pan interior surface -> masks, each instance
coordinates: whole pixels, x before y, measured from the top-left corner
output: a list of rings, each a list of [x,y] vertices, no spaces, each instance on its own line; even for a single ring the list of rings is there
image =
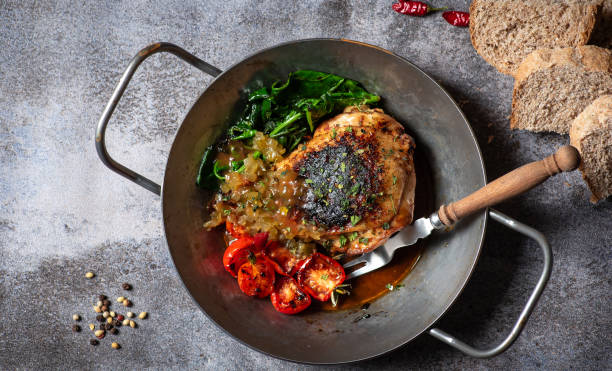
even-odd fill
[[[205,205],[210,195],[196,188],[194,181],[200,157],[205,147],[214,142],[235,115],[239,114],[243,89],[284,79],[290,72],[300,69],[310,69],[333,73],[359,81],[370,91],[382,96],[382,108],[406,126],[408,133],[414,137],[418,148],[417,155],[424,156],[431,170],[432,194],[436,206],[458,199],[483,186],[486,182],[479,148],[467,122],[456,104],[434,81],[409,62],[384,50],[357,42],[315,39],[287,43],[260,52],[244,60],[223,73],[206,89],[187,115],[178,131],[171,149],[163,183],[162,204],[166,237],[176,267],[188,291],[206,314],[223,329],[242,342],[258,350],[279,358],[306,363],[342,363],[370,358],[392,350],[410,341],[432,325],[456,299],[467,281],[479,254],[486,220],[484,212],[459,223],[451,233],[435,233],[425,241],[425,250],[419,262],[403,283],[406,287],[386,295],[372,303],[367,312],[371,317],[356,322],[363,311],[326,312],[310,310],[296,316],[287,316],[275,311],[268,299],[253,299],[242,294],[233,278],[222,267],[222,255],[225,247],[221,232],[203,230],[202,225],[208,216]]]

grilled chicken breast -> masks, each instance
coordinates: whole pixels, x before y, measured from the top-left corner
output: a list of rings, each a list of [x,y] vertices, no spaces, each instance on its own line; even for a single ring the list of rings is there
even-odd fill
[[[302,222],[307,221],[318,226],[315,238],[328,247],[332,253],[344,253],[349,256],[368,252],[383,244],[394,233],[412,222],[416,179],[413,161],[414,141],[404,130],[403,126],[380,109],[369,109],[365,107],[347,107],[344,112],[322,123],[315,131],[312,139],[297,149],[277,165],[278,171],[289,170],[295,171],[304,181],[305,191],[294,215],[299,215]],[[306,228],[301,228],[296,237],[308,239],[312,237]]]

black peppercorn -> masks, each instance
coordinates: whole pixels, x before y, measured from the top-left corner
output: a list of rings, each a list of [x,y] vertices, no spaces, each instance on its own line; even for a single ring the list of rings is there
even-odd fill
[[[111,302],[107,299],[106,299],[102,301],[103,306],[109,307],[111,304]]]
[[[105,320],[105,319],[102,314],[100,314],[96,316],[96,320],[99,322],[104,322]]]
[[[109,323],[106,323],[105,326],[105,330],[109,331],[110,330],[114,327]]]
[[[113,328],[110,329],[110,333],[114,335],[117,335],[118,334],[118,330],[117,329],[113,327]]]
[[[80,326],[76,325],[73,325],[72,327],[72,331],[75,332],[80,332],[81,330]]]
[[[105,305],[101,307],[101,311],[103,312],[107,312],[108,310],[108,306]]]
[[[123,283],[122,286],[123,289],[126,290],[130,290],[132,289],[131,285],[127,283]]]
[[[90,339],[90,344],[94,346],[99,344],[99,341],[96,339]]]
[[[98,296],[99,301],[103,301],[107,299],[107,297],[105,295],[101,294]]]
[[[99,329],[101,330],[105,330],[106,328],[106,323],[102,323],[99,325]]]

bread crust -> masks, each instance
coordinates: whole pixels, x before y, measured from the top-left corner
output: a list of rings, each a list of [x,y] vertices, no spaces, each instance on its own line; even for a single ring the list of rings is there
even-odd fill
[[[485,35],[479,35],[477,31],[479,19],[481,18],[481,10],[487,5],[487,1],[483,0],[473,0],[470,6],[470,21],[469,28],[471,41],[476,51],[483,59],[496,68],[499,72],[510,75],[513,75],[516,70],[517,65],[514,63],[494,58],[485,54],[484,48],[479,41],[484,40],[489,36]],[[577,35],[578,37],[574,45],[557,45],[569,47],[587,44],[594,30],[603,5],[603,0],[587,5],[586,15],[581,19],[576,21],[583,23],[581,30]],[[517,7],[530,6],[521,1],[517,1]],[[545,45],[540,45],[543,47],[552,47],[556,45]]]
[[[612,51],[592,45],[584,45],[584,46],[550,49],[538,49],[527,56],[519,66],[514,76],[515,80],[513,91],[512,108],[512,113],[510,119],[510,125],[511,129],[518,129],[518,119],[515,113],[517,108],[518,94],[524,83],[531,74],[537,71],[554,67],[567,66],[573,66],[578,67],[590,72],[605,72],[612,73]]]
[[[595,100],[580,113],[573,122],[570,129],[570,144],[576,148],[583,155],[582,143],[585,137],[595,132],[605,130],[612,130],[612,128],[606,128],[606,121],[612,118],[612,95],[604,95]],[[592,194],[591,201],[596,202],[605,197],[598,192],[596,185],[592,184],[590,179],[586,175],[584,167],[584,162],[581,162],[579,168],[582,173],[582,176],[590,190]]]

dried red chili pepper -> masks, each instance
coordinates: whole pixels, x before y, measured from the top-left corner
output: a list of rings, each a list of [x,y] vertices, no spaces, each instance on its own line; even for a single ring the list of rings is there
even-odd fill
[[[449,23],[454,26],[462,27],[466,27],[469,26],[469,13],[465,12],[457,11],[447,11],[442,14],[442,15],[445,20]]]
[[[392,5],[392,9],[399,13],[414,16],[424,16],[431,12],[448,9],[446,7],[436,8],[432,8],[424,2],[418,1],[409,1],[399,0],[399,2]]]

